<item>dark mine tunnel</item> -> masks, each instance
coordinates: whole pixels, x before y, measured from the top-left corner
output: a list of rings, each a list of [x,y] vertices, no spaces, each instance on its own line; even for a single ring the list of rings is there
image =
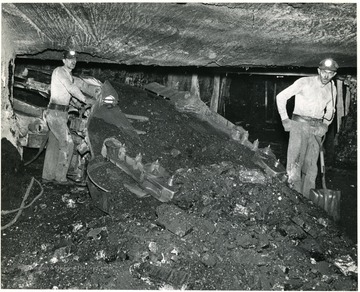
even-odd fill
[[[7,3],[2,5],[2,60],[1,227],[1,289],[192,290],[295,290],[358,291],[357,264],[357,120],[356,3],[293,4],[281,3],[115,3]],[[299,174],[304,181],[315,168],[314,185],[309,194],[296,188],[295,168],[286,169],[290,154],[307,139],[320,144],[309,144],[304,156],[317,148],[316,157],[305,161]],[[335,110],[321,142],[315,132],[324,122],[330,110]],[[281,116],[281,98],[287,90],[309,81],[287,99]],[[311,112],[324,111],[321,121],[316,116],[298,115],[301,106]],[[299,103],[310,86],[315,93],[313,98]],[[289,117],[290,131],[283,118],[284,110]]]

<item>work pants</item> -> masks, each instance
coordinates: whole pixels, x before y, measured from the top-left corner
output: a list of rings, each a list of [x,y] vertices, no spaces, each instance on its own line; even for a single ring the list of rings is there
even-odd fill
[[[308,124],[303,122],[292,121],[293,123],[290,131],[287,155],[287,164],[286,168],[288,176],[288,181],[291,187],[309,199],[310,189],[315,188],[315,184],[318,171],[317,163],[319,155],[321,138],[313,134],[314,130],[315,129]]]
[[[74,144],[69,130],[67,125],[68,117],[68,113],[62,111],[47,109],[46,115],[46,119],[49,129],[49,138],[46,150],[44,165],[43,170],[42,178],[48,180],[55,180],[59,182],[63,182],[67,180],[66,176],[69,168],[74,149]]]

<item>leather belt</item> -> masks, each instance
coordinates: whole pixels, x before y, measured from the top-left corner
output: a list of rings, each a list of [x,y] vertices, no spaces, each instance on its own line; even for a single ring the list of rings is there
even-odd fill
[[[319,119],[306,116],[302,116],[295,114],[292,115],[292,120],[299,122],[303,122],[308,123],[313,126],[315,126],[319,125],[322,121],[322,119]]]
[[[67,105],[61,105],[53,103],[49,103],[48,108],[48,109],[60,111],[67,112],[69,110],[69,106]]]

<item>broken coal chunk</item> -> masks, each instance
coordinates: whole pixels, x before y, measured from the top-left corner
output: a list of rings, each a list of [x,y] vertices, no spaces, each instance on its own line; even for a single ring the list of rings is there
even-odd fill
[[[307,236],[304,230],[290,221],[288,221],[287,224],[283,224],[277,227],[277,231],[283,236],[287,236],[292,239],[303,239],[307,237]]]
[[[260,248],[266,248],[270,246],[269,237],[268,239],[267,235],[263,234],[259,234],[258,237],[258,244]]]
[[[297,248],[302,251],[306,254],[311,258],[313,258],[316,262],[320,262],[326,260],[325,255],[325,253],[322,247],[315,239],[309,237],[299,242]]]
[[[249,208],[245,207],[240,204],[236,204],[235,208],[234,209],[234,214],[239,215],[241,215],[247,217],[249,216],[250,212]]]
[[[198,229],[201,230],[207,234],[211,234],[215,231],[215,227],[213,223],[210,221],[206,219],[202,218],[196,218],[194,224],[196,223]]]
[[[263,266],[269,263],[271,259],[269,257],[267,254],[261,254],[256,252],[256,251],[249,249],[236,249],[231,251],[231,256],[235,263],[247,265],[250,265]]]
[[[301,218],[297,217],[293,217],[292,219],[291,217],[291,221],[296,224],[300,227],[308,234],[315,238],[318,236],[317,232],[309,225],[303,220]]]
[[[265,184],[267,180],[265,176],[260,170],[254,169],[246,169],[244,166],[239,172],[239,178],[241,182],[246,183],[261,184]]]
[[[298,226],[303,227],[305,226],[305,222],[300,218],[298,217],[295,217],[291,218],[292,221],[298,225]]]
[[[353,273],[357,275],[358,271],[356,263],[352,258],[350,255],[345,255],[337,258],[334,263],[336,267],[338,267],[342,273],[346,276]]]
[[[190,216],[185,212],[179,208],[174,205],[168,204],[163,204],[156,208],[156,212],[158,217],[157,221],[168,230],[177,235],[181,237],[185,236],[187,234],[191,231],[193,227],[192,225]]]
[[[87,238],[94,239],[101,239],[101,237],[107,235],[107,228],[105,227],[101,227],[99,228],[94,228],[89,231],[87,235]]]
[[[129,255],[125,252],[127,251],[120,250],[118,246],[113,245],[106,248],[105,252],[105,256],[104,259],[107,264],[108,262],[108,264],[117,260],[122,261],[128,260],[129,259]]]
[[[284,289],[285,291],[292,290],[300,290],[300,289],[303,285],[304,284],[303,280],[296,278],[290,278],[286,284],[285,282]]]
[[[182,289],[188,285],[189,278],[189,274],[185,272],[173,269],[163,266],[156,266],[146,262],[139,264],[135,264],[130,270],[133,275],[141,279],[148,278],[155,284],[161,284],[165,283],[171,285],[176,289]]]
[[[251,246],[256,244],[257,242],[257,240],[250,235],[248,234],[238,234],[236,238],[236,244],[242,247],[243,248],[249,248]]]
[[[277,269],[281,272],[285,274],[288,274],[289,272],[289,268],[282,265],[277,265],[276,268]]]
[[[176,157],[180,154],[182,153],[177,149],[173,148],[175,149],[170,150],[172,151],[170,152],[173,157]]]
[[[208,267],[212,267],[215,266],[217,261],[216,262],[216,258],[215,256],[208,253],[206,253],[202,256],[201,261],[204,265]]]
[[[273,286],[271,282],[271,279],[265,276],[265,274],[261,274],[263,275],[259,275],[259,279],[261,287],[261,289],[267,291],[271,290],[272,286]]]
[[[329,263],[325,261],[319,261],[318,263],[317,261],[314,267],[314,268],[323,275],[325,276],[326,275],[328,276],[333,274],[332,267],[333,266]]]

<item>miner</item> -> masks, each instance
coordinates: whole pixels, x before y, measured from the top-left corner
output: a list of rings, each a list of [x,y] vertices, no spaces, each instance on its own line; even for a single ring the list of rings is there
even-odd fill
[[[65,51],[62,60],[64,65],[56,68],[53,72],[51,78],[51,92],[50,101],[46,111],[45,116],[49,130],[49,137],[45,157],[42,176],[43,182],[52,182],[60,184],[72,184],[67,179],[67,174],[74,149],[74,144],[67,124],[68,120],[68,112],[71,99],[74,98],[83,103],[92,103],[81,91],[79,87],[74,82],[74,78],[71,71],[75,68],[77,60],[75,51]]]
[[[338,65],[336,61],[328,57],[320,62],[317,70],[318,74],[317,76],[306,77],[300,78],[291,85],[276,96],[276,100],[278,109],[285,131],[289,132],[289,140],[287,152],[287,162],[286,169],[290,186],[297,191],[309,198],[310,189],[315,188],[315,183],[318,171],[317,164],[320,150],[327,131],[335,115],[336,95],[336,88],[332,80],[337,73]],[[287,101],[293,96],[295,96],[295,105],[291,119],[289,118],[286,107]]]

